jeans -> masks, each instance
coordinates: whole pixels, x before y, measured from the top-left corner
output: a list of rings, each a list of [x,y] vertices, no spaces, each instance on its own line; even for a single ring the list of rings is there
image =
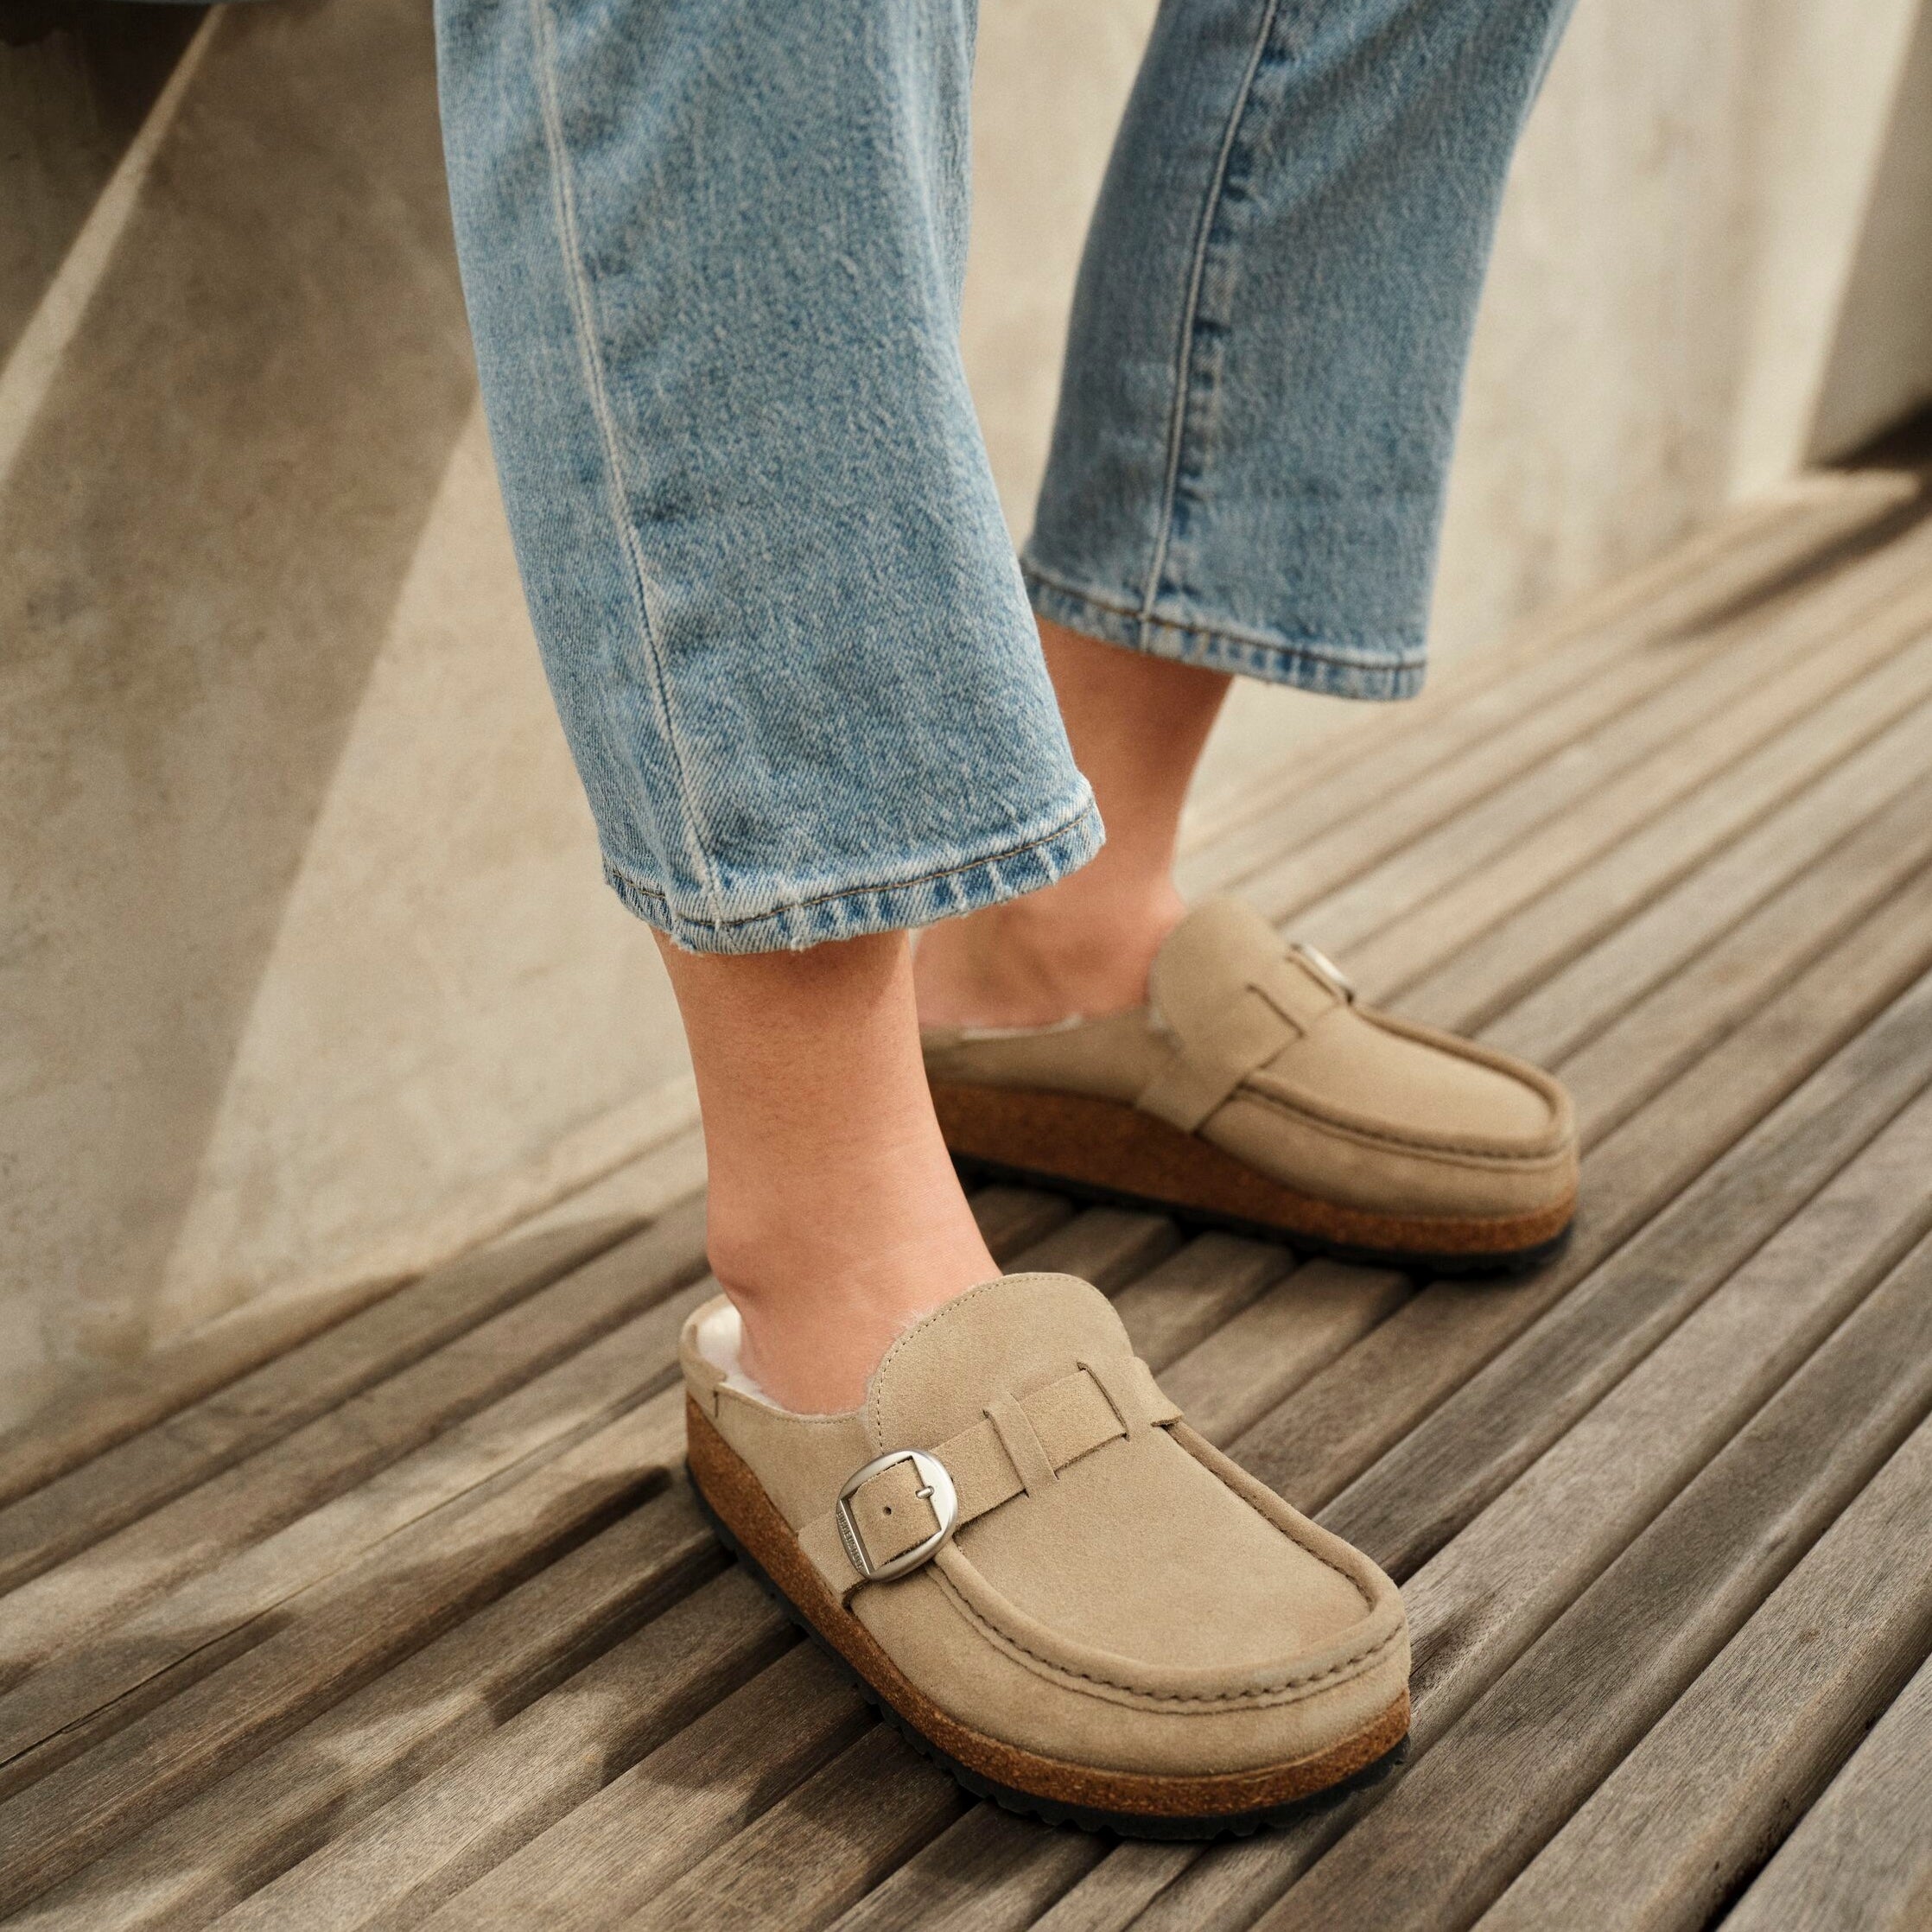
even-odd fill
[[[687,949],[728,953],[791,948],[953,916],[1049,884],[1090,858],[1103,836],[1089,787],[1073,764],[1039,649],[1033,613],[1126,648],[1349,696],[1401,698],[1420,684],[1428,594],[1466,346],[1509,155],[1567,11],[1567,0],[1165,0],[1115,148],[1080,272],[1050,463],[1024,560],[1013,556],[959,356],[974,0],[436,0],[442,111],[458,245],[495,454],[537,639],[599,831],[607,879],[627,906]]]

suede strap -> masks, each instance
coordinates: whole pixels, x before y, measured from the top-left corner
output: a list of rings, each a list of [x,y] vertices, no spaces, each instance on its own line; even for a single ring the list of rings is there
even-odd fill
[[[1057,1478],[1058,1471],[1114,1439],[1179,1420],[1181,1412],[1161,1393],[1148,1366],[1134,1357],[1090,1363],[1022,1398],[1002,1396],[988,1406],[982,1420],[930,1450],[951,1477],[958,1498],[957,1528]],[[913,1464],[901,1460],[871,1477],[848,1500],[852,1522],[874,1566],[882,1566],[934,1535],[939,1521]],[[866,1580],[848,1554],[836,1508],[801,1528],[799,1544],[842,1603]]]
[[[1177,1051],[1136,1099],[1136,1106],[1186,1133],[1195,1132],[1252,1073],[1265,1065],[1344,1000],[1346,995],[1311,957],[1294,948],[1241,961],[1215,963],[1230,982],[1213,1001],[1175,1000],[1160,1009],[1177,1043]]]

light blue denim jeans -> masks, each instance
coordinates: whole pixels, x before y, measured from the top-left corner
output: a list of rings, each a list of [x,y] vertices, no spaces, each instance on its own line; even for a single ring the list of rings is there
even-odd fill
[[[1509,157],[1567,10],[1567,0],[1165,0],[1114,152],[1080,273],[1052,456],[1022,572],[1007,536],[959,355],[974,0],[436,0],[442,109],[458,242],[496,457],[538,641],[600,832],[607,877],[626,906],[689,950],[759,951],[930,923],[1049,884],[1091,857],[1103,833],[1060,723],[1031,613],[1128,648],[1344,696],[1399,698],[1420,683],[1427,599],[1466,346]]]

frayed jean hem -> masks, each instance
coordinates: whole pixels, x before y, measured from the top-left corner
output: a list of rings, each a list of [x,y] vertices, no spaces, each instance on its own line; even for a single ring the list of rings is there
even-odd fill
[[[1411,640],[1344,644],[1321,639],[1274,639],[1216,626],[1179,623],[1139,611],[1051,577],[1030,561],[1023,561],[1023,575],[1033,609],[1040,618],[1100,641],[1170,660],[1211,668],[1328,696],[1376,701],[1403,700],[1419,694],[1426,675],[1426,653],[1421,643]]]
[[[920,927],[1021,896],[1054,883],[1091,860],[1104,842],[1104,830],[1090,792],[1083,781],[1071,811],[1057,814],[1053,830],[960,860],[941,855],[908,861],[900,877],[773,904],[733,917],[717,918],[679,907],[658,887],[637,878],[605,856],[605,879],[626,907],[684,950],[732,955],[800,950],[867,934]],[[758,901],[755,891],[736,895]]]

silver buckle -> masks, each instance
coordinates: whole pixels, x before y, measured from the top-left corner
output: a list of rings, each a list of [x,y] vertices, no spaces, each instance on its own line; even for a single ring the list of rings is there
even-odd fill
[[[927,1563],[951,1537],[957,1524],[958,1502],[956,1486],[943,1464],[929,1452],[903,1449],[883,1455],[863,1465],[843,1484],[835,1509],[842,1541],[855,1571],[867,1582],[891,1581]],[[902,1462],[912,1462],[921,1485],[915,1494],[930,1502],[939,1527],[915,1547],[875,1567],[867,1551],[849,1508],[849,1498],[873,1477]]]
[[[1302,956],[1345,1002],[1353,1004],[1356,999],[1356,989],[1349,980],[1327,956],[1312,945],[1304,942],[1295,941],[1291,949]]]

